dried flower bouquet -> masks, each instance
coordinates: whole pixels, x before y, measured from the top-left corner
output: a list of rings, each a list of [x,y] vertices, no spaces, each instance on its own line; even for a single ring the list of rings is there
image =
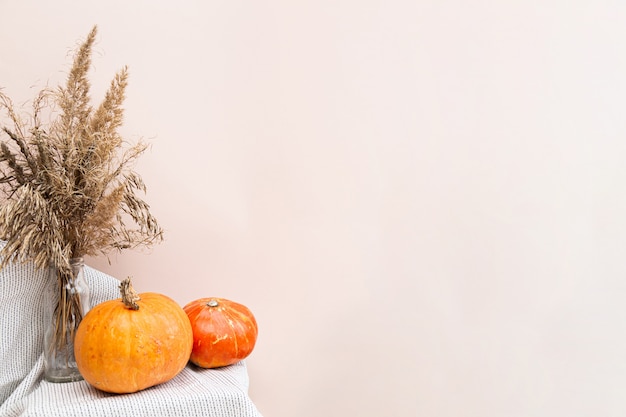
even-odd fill
[[[84,42],[76,51],[65,85],[40,91],[32,103],[32,112],[26,117],[19,113],[8,96],[0,90],[0,106],[12,126],[2,126],[0,133],[0,188],[5,194],[0,207],[0,237],[7,243],[0,251],[0,268],[11,262],[33,261],[38,268],[55,268],[61,289],[72,274],[71,260],[85,256],[104,254],[111,250],[121,250],[155,243],[162,240],[162,231],[145,201],[138,196],[139,191],[145,193],[145,186],[141,178],[132,168],[133,163],[147,148],[141,141],[124,149],[125,142],[118,131],[123,121],[123,104],[128,77],[126,66],[116,74],[101,104],[95,108],[90,105],[90,83],[87,76],[91,66],[91,54],[97,31],[95,25]],[[56,314],[58,326],[62,327],[77,314],[76,304],[80,302],[69,293],[62,295]],[[65,343],[60,328],[57,343]]]

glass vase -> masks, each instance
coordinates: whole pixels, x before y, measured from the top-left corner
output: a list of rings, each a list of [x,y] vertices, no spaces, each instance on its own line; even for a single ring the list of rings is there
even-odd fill
[[[83,258],[74,258],[70,260],[71,271],[65,271],[51,266],[45,300],[45,318],[46,328],[44,338],[44,379],[50,382],[66,382],[83,380],[77,366],[74,353],[74,339],[76,331],[82,319],[90,308],[89,295],[89,289],[84,274],[84,263]]]

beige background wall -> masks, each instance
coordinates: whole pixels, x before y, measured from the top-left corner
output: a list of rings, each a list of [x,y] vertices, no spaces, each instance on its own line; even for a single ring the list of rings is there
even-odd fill
[[[362,416],[626,416],[626,116],[626,5],[617,1],[455,1],[451,0],[361,1],[68,1],[0,0],[0,87],[21,101],[32,97],[36,88],[63,80],[72,49],[96,23],[100,29],[92,74],[94,99],[99,99],[117,69],[130,65],[125,131],[129,140],[144,136],[153,146],[137,167],[149,187],[147,199],[167,232],[166,242],[152,250],[90,260],[91,264],[119,278],[132,274],[139,290],[165,292],[182,304],[202,296],[223,296],[249,305],[261,325],[258,346],[248,361],[252,397],[265,417]]]

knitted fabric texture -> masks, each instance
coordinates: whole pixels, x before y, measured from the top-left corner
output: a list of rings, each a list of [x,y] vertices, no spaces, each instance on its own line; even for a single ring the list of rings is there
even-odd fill
[[[118,395],[105,393],[97,390],[84,381],[65,383],[50,383],[43,380],[43,352],[44,316],[42,299],[48,273],[37,269],[31,264],[12,264],[0,271],[0,314],[2,322],[0,329],[0,417],[17,416],[107,416],[167,416],[262,417],[247,394],[249,381],[245,362],[218,369],[202,369],[190,364],[177,376],[168,382],[133,394]],[[119,298],[118,280],[86,265],[85,276],[90,288],[92,306],[107,300]]]

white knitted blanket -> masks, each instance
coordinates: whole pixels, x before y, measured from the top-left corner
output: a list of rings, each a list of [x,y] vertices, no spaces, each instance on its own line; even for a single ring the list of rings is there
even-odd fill
[[[11,416],[57,416],[61,417],[82,416],[102,417],[119,416],[163,416],[262,417],[247,394],[249,380],[244,362],[218,369],[202,369],[190,364],[177,376],[168,382],[137,393],[120,395],[105,393],[97,390],[84,381],[65,383],[50,383],[43,380],[43,337],[44,327],[42,297],[46,277],[43,271],[37,270],[30,264],[23,265],[13,264],[0,271],[0,399],[0,417]],[[85,275],[90,287],[92,305],[111,299],[119,298],[118,280],[92,268],[85,266]]]

